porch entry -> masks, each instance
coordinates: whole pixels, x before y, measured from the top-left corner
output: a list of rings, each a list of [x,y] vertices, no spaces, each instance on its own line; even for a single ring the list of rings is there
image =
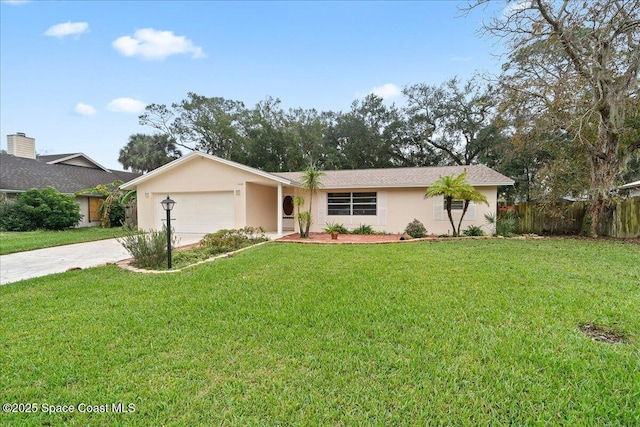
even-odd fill
[[[287,194],[283,196],[282,203],[282,224],[283,230],[294,230],[294,211],[295,213],[294,204],[294,200],[293,195]]]

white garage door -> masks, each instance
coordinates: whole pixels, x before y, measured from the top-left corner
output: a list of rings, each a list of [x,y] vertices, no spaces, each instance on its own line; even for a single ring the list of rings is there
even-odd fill
[[[210,192],[208,193],[173,193],[169,195],[176,203],[171,216],[171,226],[177,233],[210,233],[222,229],[235,229],[234,212],[234,203],[233,192]],[[156,229],[161,229],[166,222],[166,214],[160,203],[167,195],[155,194],[154,201],[156,208]]]

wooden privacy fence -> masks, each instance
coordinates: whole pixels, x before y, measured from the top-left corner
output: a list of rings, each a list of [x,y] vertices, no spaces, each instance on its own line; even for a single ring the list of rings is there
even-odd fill
[[[517,209],[519,220],[519,233],[552,234],[580,234],[589,228],[588,218],[586,216],[587,204],[583,202],[565,202],[551,207],[543,204],[529,202],[518,204]],[[621,238],[640,238],[640,197],[633,197],[620,201],[602,216],[599,226],[599,235]]]

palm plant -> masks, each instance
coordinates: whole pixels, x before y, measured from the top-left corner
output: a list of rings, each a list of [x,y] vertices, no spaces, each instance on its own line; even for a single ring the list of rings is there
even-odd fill
[[[112,210],[116,207],[122,207],[135,199],[136,194],[136,190],[125,191],[121,190],[122,181],[114,181],[113,183],[102,185],[103,184],[98,185],[94,188],[83,190],[76,192],[76,195],[92,194],[102,196],[103,198],[99,211],[101,218],[101,227],[113,226],[112,219]]]
[[[303,173],[300,179],[301,188],[305,190],[309,193],[309,206],[307,214],[303,217],[305,218],[304,231],[301,226],[300,233],[300,237],[308,237],[310,226],[312,222],[312,204],[313,198],[321,186],[321,179],[325,172],[320,171],[312,162]],[[300,225],[304,225],[301,222]]]
[[[466,213],[471,202],[478,203],[485,203],[488,207],[489,204],[486,196],[476,190],[470,185],[466,188],[465,188],[459,198],[464,200],[463,209],[460,217],[456,234],[459,236],[461,235],[461,227],[463,219]]]
[[[181,153],[178,149],[175,141],[170,138],[166,135],[157,134],[153,135],[138,134],[130,135],[128,144],[120,150],[118,161],[122,164],[125,169],[130,169],[136,173],[144,173],[155,169],[180,157]]]
[[[428,187],[425,197],[437,197],[444,196],[445,207],[453,232],[453,236],[459,236],[462,221],[466,213],[471,202],[483,202],[488,204],[486,197],[471,186],[466,179],[467,172],[463,172],[457,176],[452,175],[441,177]],[[464,200],[463,210],[457,228],[454,222],[452,214],[452,204],[453,200]]]

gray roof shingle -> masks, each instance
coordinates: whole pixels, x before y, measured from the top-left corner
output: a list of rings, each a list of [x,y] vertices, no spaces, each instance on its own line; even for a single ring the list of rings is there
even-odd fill
[[[71,194],[81,190],[89,189],[101,184],[108,184],[118,180],[126,182],[136,178],[141,174],[122,171],[112,170],[108,172],[100,169],[62,164],[48,164],[42,159],[28,159],[6,154],[0,154],[0,190],[4,192],[9,191],[19,192],[34,188],[43,188],[50,185],[63,193]],[[60,158],[60,155],[54,157]]]
[[[442,176],[457,175],[465,171],[467,172],[467,181],[474,186],[514,185],[513,180],[484,165],[467,165],[465,166],[417,167],[409,168],[366,169],[352,170],[322,171],[326,174],[321,178],[322,188],[352,188],[395,187],[426,187]],[[287,179],[298,182],[303,172],[279,172],[271,174]]]

